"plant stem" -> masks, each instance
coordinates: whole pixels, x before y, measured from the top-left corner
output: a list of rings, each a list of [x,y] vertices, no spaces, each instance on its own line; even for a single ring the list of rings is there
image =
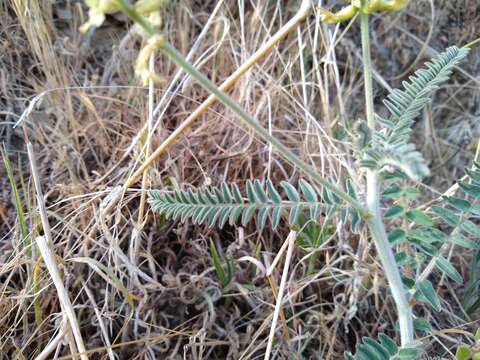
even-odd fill
[[[377,171],[367,170],[367,179],[366,205],[372,215],[371,219],[367,221],[372,237],[374,240],[378,254],[387,278],[397,309],[400,328],[401,344],[404,346],[412,343],[414,339],[413,328],[413,318],[412,311],[407,299],[407,293],[403,284],[399,270],[396,264],[394,254],[388,240],[380,209],[380,183]],[[367,123],[373,129],[375,129],[375,121],[373,99],[372,72],[370,50],[368,15],[362,12],[360,16],[361,22],[361,35],[363,55],[366,110]]]
[[[257,120],[244,111],[238,103],[234,101],[231,97],[221,90],[193,66],[170,44],[165,40],[159,49],[208,91],[217,97],[219,101],[235,113],[251,128],[261,137],[270,144],[287,160],[296,166],[320,184],[355,208],[364,219],[368,219],[370,215],[367,209],[359,202],[343,191],[320,176],[315,169],[303,161],[284,145],[259,124]],[[122,10],[133,20],[142,27],[145,32],[151,36],[159,34],[154,27],[143,18],[127,0],[117,0]]]
[[[478,38],[470,42],[463,46],[463,47],[468,48],[472,48],[476,46],[480,45],[480,38]]]

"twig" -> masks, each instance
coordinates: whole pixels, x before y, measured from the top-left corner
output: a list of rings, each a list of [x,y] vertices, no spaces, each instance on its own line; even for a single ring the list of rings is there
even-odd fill
[[[280,318],[280,319],[282,323],[283,333],[284,339],[289,340],[290,339],[287,321],[282,307],[279,314]],[[275,301],[278,301],[278,290],[273,277],[274,276],[270,275],[266,277],[268,278],[267,279],[271,288]]]
[[[106,347],[106,350],[110,360],[115,360],[115,358],[110,340],[108,336],[108,333],[104,323],[100,312],[95,301],[95,299],[91,291],[88,287],[86,283],[82,280],[82,284],[86,294],[90,301],[93,309],[98,320],[98,322],[101,332],[103,336]]]
[[[145,153],[145,157],[148,157],[150,152],[152,132],[153,128],[153,122],[154,100],[154,93],[155,89],[154,82],[151,78],[149,81],[148,106],[147,133]],[[140,201],[139,211],[138,218],[138,224],[140,227],[143,222],[143,218],[145,206],[146,198],[146,193],[144,190],[146,189],[148,180],[148,169],[145,168],[142,175],[142,191]],[[152,54],[149,60],[149,71],[152,72],[154,71],[154,65],[155,53]]]
[[[54,253],[51,247],[53,243],[50,226],[49,224],[39,177],[32,145],[29,141],[27,144],[27,150],[35,187],[38,206],[44,233],[44,236],[40,236],[36,238],[37,245],[39,249],[48,271],[56,288],[58,296],[61,306],[67,317],[79,352],[82,360],[89,360],[85,353],[86,351],[83,340],[73,307],[67,292],[65,288],[56,262]]]
[[[267,271],[266,275],[269,276],[271,276],[276,266],[283,256],[283,254],[287,248],[289,243],[287,238],[282,245],[272,263],[268,268]]]
[[[271,288],[273,294],[276,301],[278,300],[278,290],[275,283],[274,279],[272,275],[274,270],[281,259],[289,244],[289,238],[288,236],[282,245],[274,259],[272,263],[268,268],[266,274],[267,279]],[[283,309],[281,309],[280,314],[280,318],[282,322],[283,326],[283,331],[285,339],[289,339],[289,335],[287,323],[285,315]]]
[[[269,360],[272,348],[276,327],[277,321],[280,311],[282,307],[282,301],[288,274],[288,271],[292,256],[296,237],[296,232],[291,230],[287,238],[288,244],[288,248],[279,289],[277,298],[273,317],[269,336],[266,350],[264,360]]]
[[[59,332],[47,345],[42,351],[35,359],[36,360],[47,360],[52,352],[56,349],[57,345],[62,341],[68,330],[67,323],[68,325],[68,323],[65,318],[63,318],[61,323]]]
[[[141,237],[140,233],[143,227],[144,221],[146,198],[146,191],[148,183],[148,169],[144,169],[142,176],[141,191],[139,208],[138,212],[137,227],[132,233],[130,248],[130,259],[132,263],[136,264],[136,258],[139,245],[139,241]],[[148,96],[148,114],[146,123],[147,127],[147,133],[144,156],[148,157],[150,153],[152,132],[153,132],[154,97],[155,86],[154,81],[150,78],[148,85],[149,89]],[[154,72],[154,67],[155,53],[152,53],[149,60],[149,71]]]

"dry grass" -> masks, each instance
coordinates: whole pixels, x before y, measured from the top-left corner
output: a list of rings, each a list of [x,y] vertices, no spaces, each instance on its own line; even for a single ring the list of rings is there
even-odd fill
[[[142,145],[148,143],[142,130],[149,116],[148,89],[137,87],[131,68],[141,43],[121,16],[111,17],[103,28],[80,37],[77,29],[86,10],[80,2],[11,0],[0,4],[1,135],[13,164],[31,241],[45,234],[38,212],[22,129],[26,132],[34,147],[52,238],[52,252],[79,325],[89,359],[260,359],[265,351],[276,299],[265,273],[290,230],[255,232],[255,227],[214,230],[168,222],[153,215],[148,207],[139,215],[141,183],[125,192],[111,212],[104,212],[113,190],[125,183],[145,157]],[[245,74],[229,93],[250,113],[325,176],[339,181],[351,175],[360,189],[363,181],[354,171],[349,142],[336,140],[337,131],[363,115],[360,49],[356,23],[346,31],[322,25],[313,9],[307,19],[268,55]],[[365,231],[351,235],[336,218],[318,225],[328,234],[319,248],[297,247],[292,256],[283,305],[289,339],[282,333],[285,323],[279,320],[271,358],[341,359],[346,348],[351,350],[359,338],[382,331],[393,334],[394,313],[380,265]],[[0,359],[35,359],[45,348],[53,351],[46,358],[77,359],[75,337],[65,324],[62,300],[37,248],[24,249],[18,218],[4,167],[0,167],[2,194],[0,205]],[[285,179],[295,182],[301,174],[276,156],[269,147],[252,136],[222,105],[214,104],[147,169],[150,186],[203,186],[227,180],[242,185],[246,179],[270,177],[275,182]],[[183,1],[168,9],[164,18],[170,40],[211,78],[220,84],[297,11],[297,2]],[[478,36],[479,6],[475,0],[437,1],[416,1],[404,12],[375,19],[374,58],[378,99],[424,61],[428,55],[450,44],[461,44]],[[480,131],[479,55],[476,49],[465,69],[438,96],[416,125],[416,139],[434,171],[423,188],[428,199],[447,189],[474,156]],[[156,107],[150,149],[155,149],[209,96],[160,54],[154,65],[167,82],[151,94]],[[442,279],[440,293],[446,310],[438,314],[424,309],[424,315],[437,330],[456,327],[471,331],[475,320],[463,317],[460,302],[464,288]],[[212,241],[223,258],[242,259],[236,262],[234,280],[224,289],[214,271],[209,248]],[[448,359],[461,337],[457,333],[429,337],[427,351]],[[468,275],[470,254],[459,251],[451,254],[460,272]],[[12,128],[33,97],[47,90],[19,127]],[[282,260],[272,274],[273,282],[280,285]]]

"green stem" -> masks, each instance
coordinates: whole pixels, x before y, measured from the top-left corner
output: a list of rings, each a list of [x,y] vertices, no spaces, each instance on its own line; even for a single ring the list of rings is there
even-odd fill
[[[472,48],[476,46],[480,45],[480,38],[478,38],[470,42],[463,46],[466,48]]]
[[[413,328],[413,317],[411,308],[408,302],[407,293],[403,284],[393,251],[389,243],[388,238],[382,218],[380,207],[380,183],[377,171],[367,170],[367,179],[366,205],[372,215],[371,219],[367,221],[373,239],[397,308],[402,347],[412,343],[414,339]],[[368,15],[362,12],[360,16],[361,22],[361,35],[363,55],[366,110],[367,123],[373,129],[375,129],[375,120],[373,100],[372,72],[370,52],[369,29]]]
[[[124,12],[136,23],[150,36],[154,35],[159,34],[158,30],[147,20],[140,14],[137,11],[133,5],[128,2],[130,1],[124,0],[115,0],[120,9]]]
[[[259,124],[259,122],[243,110],[240,105],[220,89],[186,60],[172,45],[165,41],[159,49],[208,91],[216,96],[218,100],[236,114],[251,128],[261,137],[275,148],[282,156],[320,184],[355,208],[364,219],[368,219],[370,215],[368,211],[363,205],[346,193],[320,176],[315,169],[303,161]],[[116,0],[123,11],[146,31],[149,36],[158,35],[158,31],[150,24],[136,11],[134,7],[125,0]]]
[[[368,18],[368,14],[361,13],[361,39],[363,56],[364,78],[364,86],[366,105],[366,114],[367,122],[369,126],[372,130],[375,130],[375,121],[373,99],[373,90],[372,71],[370,49],[369,29]]]

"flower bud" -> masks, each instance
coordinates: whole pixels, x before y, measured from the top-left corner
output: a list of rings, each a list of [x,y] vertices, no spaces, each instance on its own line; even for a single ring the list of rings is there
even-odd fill
[[[155,12],[159,10],[166,5],[167,1],[165,0],[140,0],[135,3],[135,9],[140,13],[144,15],[147,15],[151,13]]]
[[[328,24],[334,24],[351,19],[351,18],[357,14],[358,10],[358,8],[352,5],[350,5],[343,8],[339,11],[335,13],[333,13],[325,9],[321,8],[319,10],[321,13],[321,18],[320,16],[321,21],[322,21]]]
[[[363,1],[359,0],[351,0],[351,5],[345,7],[335,13],[329,11],[322,8],[318,9],[321,13],[321,21],[330,24],[334,24],[351,19],[354,16],[360,11],[365,14],[369,14],[377,12],[382,12],[398,10],[404,8],[408,4],[409,0],[367,0]]]
[[[376,12],[385,12],[397,10],[404,8],[408,4],[409,0],[368,0],[363,9],[364,13],[370,14]],[[353,1],[359,1],[355,0]]]

